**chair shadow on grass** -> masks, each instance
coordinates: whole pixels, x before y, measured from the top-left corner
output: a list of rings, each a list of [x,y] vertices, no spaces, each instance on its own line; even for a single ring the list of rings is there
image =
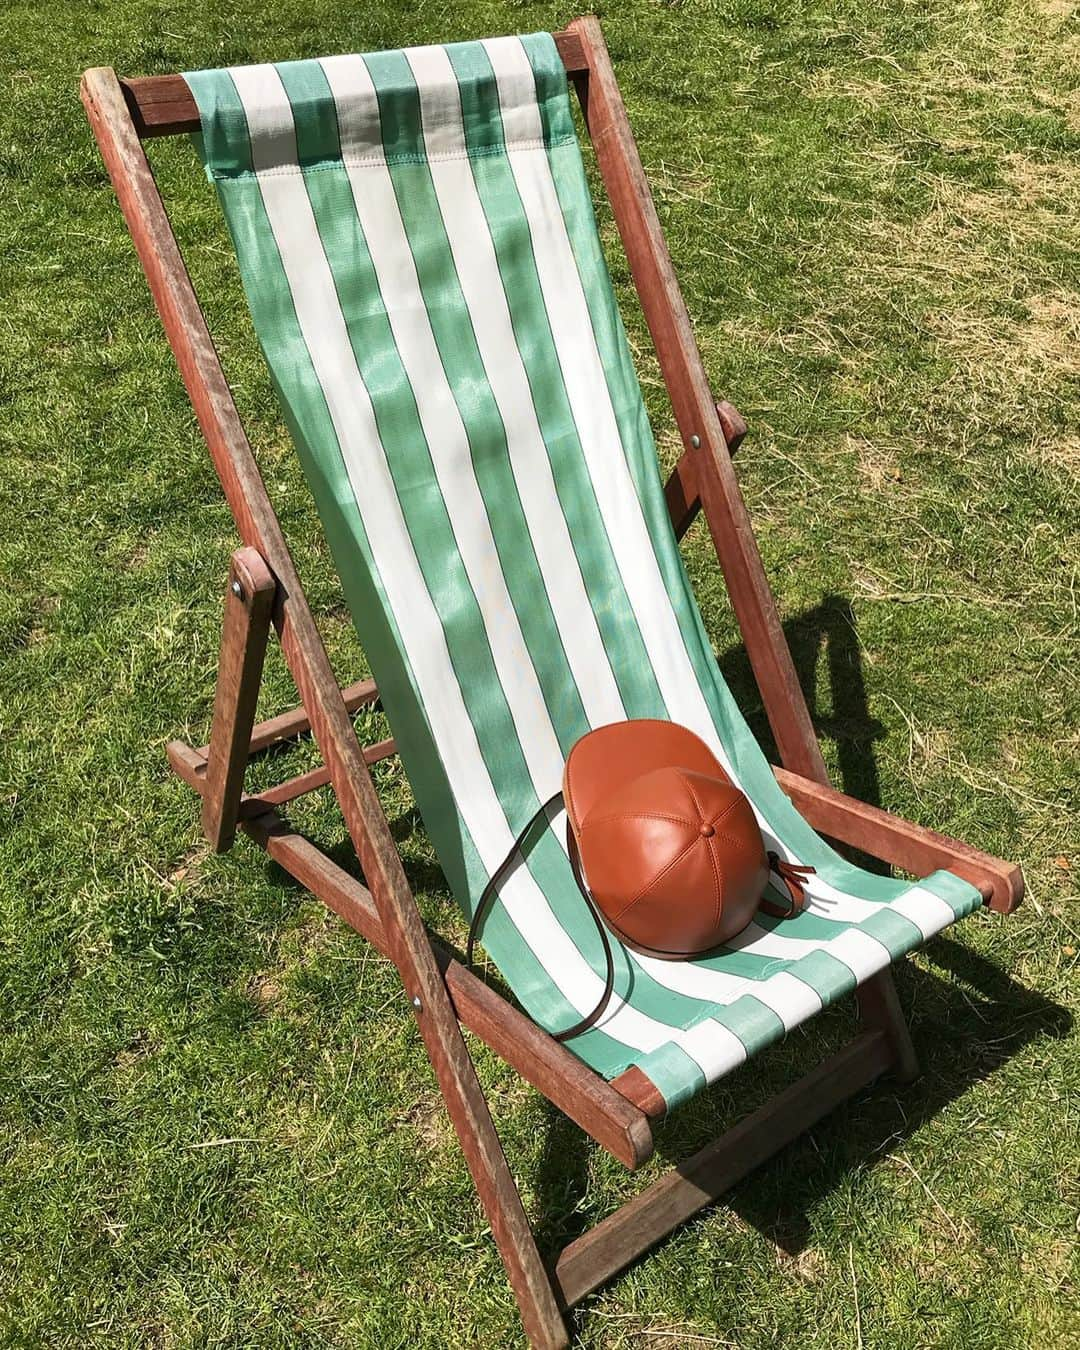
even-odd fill
[[[920,1080],[902,1087],[883,1077],[856,1097],[847,1111],[830,1115],[718,1200],[792,1257],[808,1245],[813,1209],[853,1167],[867,1164],[914,1133],[947,1104],[984,1079],[1038,1036],[1063,1037],[1071,1026],[1070,1013],[1052,1001],[1021,986],[992,963],[952,938],[937,936],[927,947],[927,960],[947,973],[948,979],[901,961],[895,972],[902,1005],[912,1016],[911,1032],[923,1071]],[[861,650],[850,603],[833,595],[783,625],[817,734],[834,746],[842,790],[870,804],[882,806],[874,746],[886,728],[871,715],[862,670]],[[656,1128],[656,1154],[676,1166],[838,1046],[852,1028],[852,1000],[845,1000],[698,1097]],[[589,1166],[596,1150],[586,1133],[546,1101],[547,1127],[540,1160],[532,1180],[537,1199],[536,1235],[542,1251],[551,1256],[596,1222],[587,1202]],[[774,763],[779,760],[744,646],[738,645],[718,657],[722,673],[766,755]],[[406,875],[416,894],[446,887],[437,863],[404,857]],[[390,823],[394,839],[401,846],[421,826],[417,811],[409,810]],[[355,871],[355,858],[347,837],[328,852],[341,866]],[[818,671],[827,669],[831,708],[824,709]],[[887,872],[880,861],[859,856],[860,865]],[[510,993],[493,970],[491,981],[506,997]],[[271,863],[279,878],[291,880]]]
[[[1038,1036],[1066,1036],[1071,1014],[1051,1000],[1018,984],[991,962],[950,937],[937,936],[926,949],[929,963],[946,971],[947,979],[904,961],[894,970],[901,1002],[911,1017],[911,1030],[923,1075],[914,1083],[901,1086],[885,1077],[870,1085],[845,1113],[829,1116],[718,1200],[792,1257],[809,1244],[813,1210],[853,1166],[865,1165],[908,1138],[947,1104],[984,1079]],[[882,806],[874,746],[886,729],[870,712],[857,633],[849,601],[832,595],[783,625],[816,731],[834,746],[842,790],[870,804]],[[837,1047],[853,1028],[853,1000],[845,1000],[693,1101],[656,1128],[656,1154],[676,1166]],[[534,1181],[541,1215],[537,1235],[543,1250],[552,1254],[596,1222],[585,1201],[592,1144],[579,1128],[548,1103],[547,1143]],[[744,646],[738,645],[719,657],[720,670],[771,763],[779,760]],[[832,706],[826,711],[818,676],[824,666]],[[875,870],[889,871],[879,860],[859,856],[858,862]]]

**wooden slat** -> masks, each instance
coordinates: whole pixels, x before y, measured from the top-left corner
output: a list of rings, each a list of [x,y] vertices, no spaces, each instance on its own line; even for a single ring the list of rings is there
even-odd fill
[[[689,451],[684,451],[674,466],[664,485],[664,492],[666,504],[676,538],[681,540],[701,511],[701,501],[698,491],[696,469],[693,457]]]
[[[891,967],[887,967],[859,984],[856,994],[860,1022],[865,1029],[881,1031],[889,1041],[892,1059],[891,1074],[901,1083],[911,1082],[919,1076],[920,1066],[908,1026],[899,999]]]
[[[158,75],[121,80],[121,86],[137,133],[142,139],[194,132],[200,127],[197,106],[181,74]],[[568,74],[579,77],[587,71],[586,62],[580,38],[575,31],[563,31],[553,35]]]
[[[328,784],[330,780],[329,772],[325,766],[320,766],[245,798],[241,813],[245,817],[257,815],[266,807],[284,805]],[[397,753],[396,740],[391,738],[363,747],[363,756],[366,764],[371,765]]]
[[[283,805],[331,783],[330,773],[326,766],[319,766],[255,794],[242,793],[238,814],[239,820],[259,815],[269,808]],[[203,748],[195,748],[177,739],[167,744],[166,749],[172,768],[193,787],[202,794],[206,780],[207,762]],[[397,753],[396,741],[391,738],[362,748],[365,764],[371,765]]]
[[[667,507],[676,538],[682,539],[702,507],[697,480],[696,457],[692,450],[684,450],[666,482],[664,490]],[[721,401],[715,405],[720,420],[728,454],[734,456],[747,433],[747,425],[731,402]]]
[[[724,437],[728,454],[733,457],[738,450],[748,431],[747,425],[736,407],[729,400],[720,400],[714,404]]]
[[[242,548],[233,554],[225,600],[225,608],[211,736],[208,748],[201,818],[204,833],[216,852],[228,851],[234,839],[249,756],[249,747],[277,583],[259,554],[252,548]]]
[[[253,728],[248,747],[248,755],[253,755],[273,745],[302,736],[310,731],[311,725],[307,710],[301,705],[275,717],[256,724]],[[342,688],[341,694],[347,710],[352,713],[361,707],[376,703],[379,696],[375,681],[367,679]],[[199,748],[199,753],[205,758],[210,747],[206,745]]]
[[[976,886],[991,909],[1008,914],[1020,904],[1024,891],[1023,875],[1018,865],[988,855],[958,841],[850,797],[830,787],[778,767],[773,769],[780,785],[806,820],[818,831],[920,877],[943,868]]]
[[[875,1031],[859,1035],[841,1050],[692,1157],[683,1162],[563,1250],[556,1264],[556,1287],[565,1308],[575,1305],[673,1230],[710,1203],[885,1070],[890,1063],[890,1049],[885,1035]]]

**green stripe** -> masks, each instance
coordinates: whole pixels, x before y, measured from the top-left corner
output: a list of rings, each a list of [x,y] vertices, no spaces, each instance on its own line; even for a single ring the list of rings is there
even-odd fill
[[[792,919],[778,919],[763,913],[757,915],[755,921],[762,929],[782,937],[795,938],[827,944],[853,928],[868,932],[867,923],[880,920],[882,931],[893,934],[888,944],[898,950],[909,950],[923,939],[921,931],[914,922],[886,906],[880,906],[869,919],[857,924],[842,920],[829,918],[825,912],[805,909]]]
[[[637,1056],[634,1062],[645,1071],[664,1099],[669,1112],[692,1097],[705,1086],[705,1077],[697,1063],[677,1045],[670,1042],[644,1056]]]
[[[825,1006],[852,992],[856,986],[856,978],[850,968],[838,958],[830,954],[825,948],[803,957],[798,964],[799,977],[810,984],[818,992]]]
[[[185,78],[199,108],[200,128],[192,137],[208,177],[212,182],[223,176],[252,173],[252,163],[246,116],[228,71],[214,70],[190,73]],[[238,257],[243,272],[246,263],[250,271],[255,255],[242,255],[237,247]],[[231,211],[225,197],[221,199],[226,219],[232,229]],[[239,244],[234,233],[234,246]]]
[[[982,896],[972,884],[947,871],[937,871],[930,876],[919,881],[918,885],[944,901],[953,911],[956,918],[962,918],[980,909],[983,904]]]
[[[711,1019],[728,1028],[743,1042],[749,1056],[784,1036],[784,1024],[775,1012],[752,995],[746,994],[727,1005],[715,1008],[711,1013]]]

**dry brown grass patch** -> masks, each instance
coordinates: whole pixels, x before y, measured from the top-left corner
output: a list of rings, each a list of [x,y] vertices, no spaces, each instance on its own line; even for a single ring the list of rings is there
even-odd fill
[[[1064,434],[1036,441],[1032,447],[1032,452],[1035,459],[1054,468],[1062,469],[1080,479],[1080,436]]]
[[[860,437],[849,435],[846,439],[846,448],[854,454],[858,477],[861,485],[870,491],[879,492],[902,481],[903,477],[895,451],[891,448],[879,445]]]
[[[425,1152],[434,1152],[446,1148],[451,1142],[451,1128],[442,1097],[434,1093],[429,1093],[416,1100],[400,1118],[401,1123],[410,1126],[418,1143]]]
[[[263,972],[252,977],[247,986],[248,997],[264,1012],[277,1003],[281,995],[281,985],[279,979],[271,973]]]
[[[1070,292],[1031,296],[1024,302],[1029,316],[1026,320],[1013,320],[985,313],[985,309],[973,302],[956,309],[943,310],[926,318],[925,323],[947,347],[954,360],[965,366],[975,367],[1005,383],[1042,384],[1080,374],[1077,356],[1077,344],[1080,337],[1080,296]]]
[[[175,866],[167,872],[165,882],[170,889],[177,887],[186,881],[190,883],[196,879],[200,867],[210,855],[209,844],[203,839],[199,839],[184,853]]]

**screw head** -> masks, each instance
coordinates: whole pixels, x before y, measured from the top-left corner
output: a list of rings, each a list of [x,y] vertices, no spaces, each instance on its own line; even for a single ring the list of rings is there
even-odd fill
[[[696,449],[700,448],[701,442],[700,438],[697,434],[691,435],[690,442],[691,446]]]
[[[417,995],[412,998],[411,1002],[414,1009],[418,1011],[422,1010],[422,1004],[420,996]]]
[[[232,594],[238,599],[243,600],[244,596],[244,592],[241,583],[237,580],[233,580],[230,587]]]

